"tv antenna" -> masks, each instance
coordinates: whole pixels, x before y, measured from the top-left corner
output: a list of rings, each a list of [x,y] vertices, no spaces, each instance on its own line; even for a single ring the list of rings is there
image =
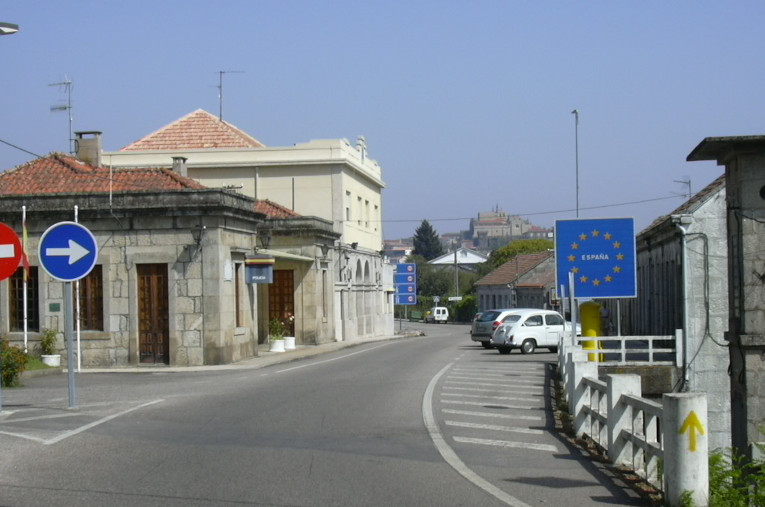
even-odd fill
[[[688,179],[682,180],[672,180],[676,183],[682,184],[687,186],[687,192],[684,194],[680,194],[685,196],[688,201],[692,197],[691,180],[689,177],[685,177]]]
[[[69,117],[69,153],[74,155],[74,149],[72,127],[73,122],[72,105],[72,89],[73,85],[71,80],[65,76],[63,81],[56,83],[49,84],[48,86],[58,86],[61,91],[62,86],[67,95],[67,103],[50,107],[50,112],[61,111],[68,111]]]
[[[222,120],[223,102],[223,75],[229,73],[244,73],[244,71],[234,70],[218,70],[219,76],[219,82],[218,86],[219,92],[218,96],[219,100],[219,120],[223,121]]]

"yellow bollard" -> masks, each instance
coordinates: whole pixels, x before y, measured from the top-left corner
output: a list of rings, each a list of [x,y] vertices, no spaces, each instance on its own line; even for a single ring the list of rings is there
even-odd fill
[[[593,301],[589,301],[580,305],[580,311],[582,330],[582,336],[587,337],[594,337],[603,336],[601,322],[601,305]],[[599,350],[600,346],[598,340],[585,340],[582,344],[584,350]],[[588,361],[604,361],[604,354],[599,354],[597,358],[595,354],[588,354]]]

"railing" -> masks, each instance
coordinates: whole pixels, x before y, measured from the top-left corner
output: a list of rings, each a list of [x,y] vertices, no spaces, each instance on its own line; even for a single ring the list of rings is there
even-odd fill
[[[605,366],[616,365],[638,366],[643,365],[649,365],[682,366],[682,331],[678,330],[676,336],[615,336],[593,337],[577,337],[577,341],[587,351],[597,351],[590,354],[589,359],[600,363]]]
[[[631,468],[648,482],[663,491],[669,505],[683,505],[683,498],[689,491],[695,506],[705,506],[708,501],[708,446],[706,434],[707,411],[706,396],[702,393],[678,393],[664,394],[661,403],[642,398],[641,376],[633,374],[606,375],[605,382],[598,377],[598,362],[588,360],[588,356],[600,354],[572,345],[561,345],[559,352],[560,361],[559,365],[576,436],[591,439],[607,456],[612,463]]]

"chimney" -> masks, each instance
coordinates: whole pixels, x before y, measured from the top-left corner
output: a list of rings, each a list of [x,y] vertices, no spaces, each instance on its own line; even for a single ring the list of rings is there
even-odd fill
[[[75,132],[75,155],[78,159],[91,165],[97,167],[101,167],[102,141],[102,132],[98,131],[83,131],[79,132]]]
[[[187,158],[182,156],[176,156],[172,158],[173,162],[172,169],[175,172],[179,175],[183,177],[188,177],[186,164]]]

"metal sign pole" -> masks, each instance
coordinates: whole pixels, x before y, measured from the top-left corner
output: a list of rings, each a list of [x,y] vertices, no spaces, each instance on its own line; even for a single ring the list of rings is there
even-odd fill
[[[65,308],[65,335],[67,347],[67,360],[69,400],[69,408],[77,408],[75,377],[75,356],[73,335],[74,333],[73,303],[72,288],[72,282],[64,282]]]

